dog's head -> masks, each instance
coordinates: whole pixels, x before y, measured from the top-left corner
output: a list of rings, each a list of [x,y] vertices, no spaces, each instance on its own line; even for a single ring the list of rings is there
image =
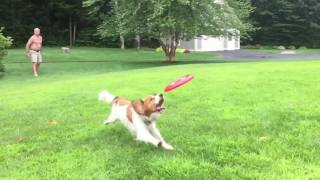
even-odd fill
[[[164,103],[164,96],[161,94],[153,94],[155,95],[148,96],[143,99],[145,100],[141,100],[133,102],[133,107],[136,112],[140,115],[148,117],[150,119],[156,118],[158,116],[165,110]]]

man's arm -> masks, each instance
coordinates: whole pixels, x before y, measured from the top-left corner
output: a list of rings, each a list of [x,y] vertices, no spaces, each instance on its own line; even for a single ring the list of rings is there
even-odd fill
[[[29,50],[31,43],[32,45],[32,39],[33,41],[32,37],[30,37],[25,47],[26,53],[28,56],[29,54]]]

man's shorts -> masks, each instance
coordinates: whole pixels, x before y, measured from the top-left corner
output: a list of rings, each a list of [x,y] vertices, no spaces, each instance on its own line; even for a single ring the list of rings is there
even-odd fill
[[[33,63],[41,63],[42,62],[42,58],[41,51],[38,51],[30,50],[30,54],[31,60]]]

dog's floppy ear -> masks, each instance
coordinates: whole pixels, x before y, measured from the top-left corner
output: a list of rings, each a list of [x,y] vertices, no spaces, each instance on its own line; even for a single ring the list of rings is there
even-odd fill
[[[145,113],[144,102],[141,100],[137,100],[139,101],[134,101],[132,104],[133,107],[136,112],[140,115],[146,114]]]

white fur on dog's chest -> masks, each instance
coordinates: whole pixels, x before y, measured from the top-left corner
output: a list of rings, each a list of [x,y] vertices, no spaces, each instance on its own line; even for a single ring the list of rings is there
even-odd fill
[[[149,125],[154,122],[160,117],[160,113],[153,113],[149,116],[151,117],[143,116],[139,116],[142,117],[143,122],[147,125]]]
[[[131,133],[136,134],[139,129],[142,128],[146,129],[149,125],[155,122],[160,115],[160,113],[154,113],[150,115],[150,117],[140,115],[134,111],[132,107],[130,106],[123,106],[113,105],[112,110],[116,118],[118,118],[125,127],[130,130]],[[130,108],[129,110],[132,111],[132,118],[133,119],[129,120],[126,114],[128,110],[128,108]]]

